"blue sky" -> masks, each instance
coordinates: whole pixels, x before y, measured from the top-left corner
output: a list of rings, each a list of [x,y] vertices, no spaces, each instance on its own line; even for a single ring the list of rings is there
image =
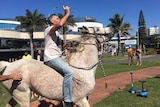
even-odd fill
[[[79,17],[86,16],[94,17],[98,20],[97,21],[101,22],[105,25],[104,26],[109,24],[109,18],[112,18],[117,12],[121,16],[125,15],[124,20],[124,22],[126,22],[130,23],[133,29],[134,30],[130,33],[135,34],[138,24],[139,13],[142,8],[147,28],[148,27],[152,27],[156,25],[156,26],[160,27],[160,16],[159,12],[160,8],[159,3],[160,5],[160,0],[1,0],[0,3],[1,4],[0,9],[0,18],[15,18],[15,16],[24,16],[25,14],[25,10],[28,9],[32,12],[36,9],[38,9],[39,13],[43,13],[46,17],[51,13],[63,13],[62,5],[66,5],[70,6],[71,10],[71,14],[75,17]],[[59,7],[58,8],[51,12],[55,7]]]

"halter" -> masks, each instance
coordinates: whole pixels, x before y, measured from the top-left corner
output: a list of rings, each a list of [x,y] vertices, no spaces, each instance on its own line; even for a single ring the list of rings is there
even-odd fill
[[[102,71],[104,75],[105,84],[105,88],[107,88],[108,84],[107,83],[106,75],[101,59],[101,55],[99,58],[99,61],[92,66],[90,67],[82,68],[84,67],[79,67],[69,64],[71,66],[78,69],[86,70],[90,70],[94,68],[94,67],[100,63]],[[98,40],[98,36],[94,28],[93,29],[93,33],[89,33],[89,31],[86,27],[82,27],[84,28],[80,30],[84,31],[85,34],[93,34],[96,36],[90,36],[92,35],[88,36],[84,36],[87,37],[93,37],[97,40],[96,44],[88,43],[81,43],[79,44],[90,45],[97,45],[97,49],[99,52],[99,44],[103,43],[106,41],[101,42]],[[87,30],[88,30],[88,31],[87,32]]]
[[[109,87],[108,86],[106,76],[105,70],[102,63],[101,57],[99,57],[99,61],[93,65],[89,67],[79,67],[72,65],[68,62],[69,66],[73,67],[77,69],[87,70],[91,70],[92,69],[100,63],[101,69],[104,75],[105,84],[105,88]],[[97,45],[97,47],[98,49],[98,45],[97,44],[102,43],[99,41],[98,40],[96,37],[97,43],[95,44],[89,43],[81,43],[79,44],[89,45]],[[94,36],[90,36],[90,37],[94,37],[95,38]]]
[[[97,62],[97,63],[90,67],[82,68],[84,67],[79,67],[69,64],[70,66],[78,69],[86,70],[90,70],[94,68],[95,66],[99,64],[99,62]]]
[[[99,64],[99,61],[93,65],[89,67],[79,67],[72,65],[69,63],[70,66],[78,69],[86,70],[90,70],[94,68],[95,66]],[[78,44],[89,45],[95,45],[96,47],[97,43],[96,44],[92,43],[84,43],[86,42],[82,43],[84,42]],[[84,36],[87,37],[93,37],[96,38],[94,36]],[[83,51],[83,50],[82,49],[82,51]]]

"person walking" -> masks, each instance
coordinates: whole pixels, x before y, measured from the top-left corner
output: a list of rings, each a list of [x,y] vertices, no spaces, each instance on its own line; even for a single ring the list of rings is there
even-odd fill
[[[134,55],[132,46],[130,45],[127,51],[128,53],[128,65],[134,64],[133,63],[133,57]]]
[[[66,6],[63,6],[64,11],[64,15],[61,19],[56,15],[54,14],[50,15],[49,20],[49,24],[51,25],[47,27],[44,32],[45,43],[44,52],[44,63],[49,66],[53,68],[58,72],[64,76],[63,85],[64,104],[64,107],[73,107],[72,94],[72,84],[73,72],[71,68],[66,64],[65,64],[64,60],[62,56],[62,47],[66,45],[62,45],[62,42],[59,36],[60,36],[59,32],[58,31],[65,23],[67,20],[70,14],[70,7]]]
[[[141,66],[142,64],[142,58],[141,54],[142,50],[140,46],[137,46],[136,51],[136,57],[137,63],[136,62],[137,67],[138,65]]]

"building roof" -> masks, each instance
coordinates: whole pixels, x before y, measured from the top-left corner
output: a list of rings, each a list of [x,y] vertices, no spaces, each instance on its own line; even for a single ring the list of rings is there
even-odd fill
[[[17,21],[7,20],[0,20],[0,23],[13,24],[15,24],[20,25],[21,23]]]

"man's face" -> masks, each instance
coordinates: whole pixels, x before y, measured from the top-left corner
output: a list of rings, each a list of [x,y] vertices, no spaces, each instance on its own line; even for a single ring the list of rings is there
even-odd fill
[[[25,56],[29,55],[28,54],[28,52],[25,52]]]
[[[60,18],[58,16],[54,15],[53,15],[50,21],[55,25],[56,25],[60,22]]]

